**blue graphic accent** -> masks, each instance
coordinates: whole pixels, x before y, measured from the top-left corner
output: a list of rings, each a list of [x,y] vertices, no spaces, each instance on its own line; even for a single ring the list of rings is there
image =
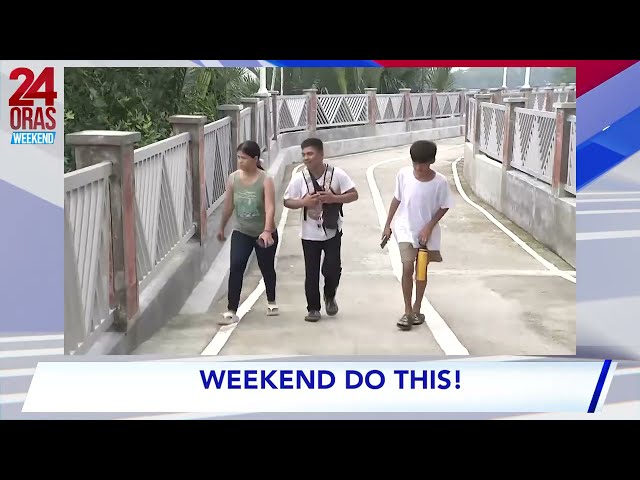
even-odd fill
[[[592,398],[591,402],[589,406],[588,413],[595,413],[596,408],[606,379],[611,365],[612,360],[605,360]]]
[[[576,179],[576,186],[579,191],[594,180],[606,173],[632,155],[640,150],[640,111],[639,107],[614,123],[610,126],[579,145],[576,151],[577,158]]]
[[[380,64],[371,60],[266,60],[270,63],[278,67],[374,67],[381,68]]]
[[[12,133],[12,134],[10,143],[14,145],[24,144],[25,145],[34,145],[39,144],[46,145],[50,145],[55,143],[56,132],[21,131],[16,131]]]
[[[204,63],[200,60],[193,60],[191,61],[202,67],[205,67]]]
[[[264,66],[257,60],[220,60],[221,65],[224,67],[259,67]]]

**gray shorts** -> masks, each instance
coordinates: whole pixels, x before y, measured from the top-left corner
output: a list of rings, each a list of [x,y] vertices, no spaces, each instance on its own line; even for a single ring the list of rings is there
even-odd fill
[[[408,242],[400,242],[398,245],[402,264],[403,263],[414,263],[417,257],[418,249]],[[441,254],[439,250],[428,250],[428,263],[437,262],[442,262],[443,260]]]

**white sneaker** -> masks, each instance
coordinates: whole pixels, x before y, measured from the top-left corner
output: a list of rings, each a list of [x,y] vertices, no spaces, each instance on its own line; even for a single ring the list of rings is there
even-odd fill
[[[217,323],[220,325],[231,325],[238,322],[240,320],[239,319],[235,312],[230,311],[226,311],[222,316],[223,318]]]
[[[277,316],[279,315],[279,311],[278,306],[274,303],[268,303],[267,308],[267,316]]]

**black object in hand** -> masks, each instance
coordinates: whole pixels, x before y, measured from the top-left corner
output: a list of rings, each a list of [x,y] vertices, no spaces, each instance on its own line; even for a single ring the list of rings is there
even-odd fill
[[[384,236],[380,245],[381,248],[384,248],[389,240],[391,238],[388,236]]]

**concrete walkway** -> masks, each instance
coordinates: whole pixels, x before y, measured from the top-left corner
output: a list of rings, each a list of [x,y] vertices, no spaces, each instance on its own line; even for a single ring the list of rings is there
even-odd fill
[[[247,312],[236,326],[218,328],[216,321],[226,308],[226,297],[215,302],[206,314],[178,316],[134,353],[204,355],[335,355],[339,354],[516,355],[573,355],[575,351],[575,278],[567,274],[562,277],[558,273],[572,268],[490,207],[481,206],[498,221],[494,223],[461,196],[453,172],[457,168],[460,186],[472,202],[481,205],[463,181],[461,163],[453,164],[463,153],[462,138],[441,140],[435,169],[448,177],[456,205],[442,220],[444,263],[432,265],[423,310],[427,317],[427,323],[408,332],[400,332],[394,324],[403,312],[402,292],[398,278],[400,265],[396,245],[392,242],[383,251],[379,245],[381,231],[380,220],[384,220],[393,191],[397,169],[410,163],[407,147],[330,159],[329,163],[342,168],[355,180],[361,199],[344,208],[343,274],[337,298],[341,310],[336,317],[326,317],[316,324],[305,322],[304,267],[299,233],[300,211],[288,211],[284,228],[280,230],[281,242],[277,259],[279,317],[267,317],[263,289],[257,289],[261,278],[256,264],[250,268],[244,283],[240,313]],[[521,245],[508,236],[496,223],[519,237]]]

